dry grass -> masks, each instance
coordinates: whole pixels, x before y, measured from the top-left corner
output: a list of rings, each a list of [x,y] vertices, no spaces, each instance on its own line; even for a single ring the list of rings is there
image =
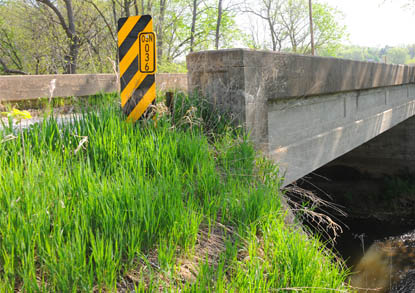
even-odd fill
[[[347,216],[346,212],[342,210],[342,207],[330,201],[322,199],[313,192],[300,187],[294,183],[284,189],[284,193],[287,194],[286,198],[293,211],[300,220],[300,222],[306,223],[313,227],[317,231],[323,235],[329,240],[334,243],[336,239],[343,231],[342,226],[338,223],[342,223],[333,215],[335,214],[343,216]]]
[[[231,237],[236,233],[232,227],[227,227],[217,222],[213,227],[204,226],[200,228],[197,236],[196,245],[189,252],[184,252],[179,249],[176,251],[177,255],[174,270],[168,271],[162,269],[158,259],[158,250],[154,249],[148,252],[145,257],[138,261],[135,268],[125,273],[123,277],[118,281],[117,288],[117,292],[129,292],[133,290],[140,284],[144,285],[146,289],[149,289],[147,285],[152,283],[151,279],[156,282],[159,291],[171,290],[178,291],[184,285],[188,285],[196,282],[202,265],[208,264],[210,268],[217,268],[221,254],[225,252],[225,242],[227,237]],[[245,255],[241,253],[241,257]]]

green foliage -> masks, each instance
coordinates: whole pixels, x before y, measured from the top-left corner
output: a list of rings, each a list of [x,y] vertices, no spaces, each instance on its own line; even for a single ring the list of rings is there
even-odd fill
[[[391,47],[387,46],[383,48],[375,48],[355,46],[341,46],[336,50],[332,52],[327,52],[323,55],[329,56],[333,56],[341,58],[356,60],[361,61],[384,62],[396,64],[407,64],[414,63],[415,49],[415,45],[410,45],[402,47]]]
[[[8,1],[5,5],[0,7],[0,35],[1,50],[8,66],[25,71],[31,74],[45,74],[62,73],[66,65],[65,57],[68,53],[68,39],[56,16],[45,5],[27,0]],[[112,64],[108,59],[108,57],[115,61],[116,51],[116,44],[110,37],[109,32],[105,30],[105,25],[90,5],[85,1],[73,0],[75,15],[75,25],[77,29],[77,35],[80,39],[81,45],[78,56],[79,73],[112,72]],[[103,0],[98,5],[104,10],[109,7]],[[57,1],[60,7],[65,7],[61,1]],[[66,12],[62,9],[62,14],[66,16]]]
[[[317,3],[319,2],[313,4],[313,20],[315,35],[315,47],[319,55],[320,51],[324,52],[329,55],[330,55],[337,51],[341,44],[343,42],[347,39],[346,26],[340,23],[344,16],[340,11],[332,7],[325,3]]]
[[[415,58],[411,58],[413,59],[409,59],[406,61],[406,65],[407,64],[415,65]]]
[[[218,116],[208,103],[201,100],[178,95],[175,100],[176,115],[174,119],[167,114],[159,117],[157,123],[152,120],[144,120],[135,124],[127,123],[119,110],[118,97],[108,96],[94,106],[95,112],[88,110],[81,116],[73,116],[70,122],[62,125],[53,117],[11,136],[7,129],[0,132],[0,291],[53,291],[66,292],[115,291],[126,283],[129,272],[136,276],[132,285],[138,290],[195,291],[266,291],[281,288],[310,288],[317,293],[325,288],[344,289],[345,273],[316,240],[308,238],[284,226],[279,197],[280,182],[277,167],[263,159],[259,159],[248,139],[231,128],[229,120]],[[223,238],[223,249],[218,254],[218,261],[212,263],[208,254],[202,255],[195,281],[182,282],[178,275],[181,265],[179,258],[191,254],[204,230],[208,226],[208,234],[219,231]],[[24,148],[25,159],[21,154]]]
[[[369,61],[380,62],[382,61],[381,50],[376,48],[370,48],[355,46],[343,46],[332,52],[327,52],[327,56],[333,56],[341,58],[350,59],[360,61]]]
[[[398,64],[405,64],[409,58],[409,53],[407,48],[403,48],[395,47],[396,48],[391,48],[387,51],[386,56],[389,63]]]
[[[72,44],[55,13],[48,7],[38,1],[26,0],[13,0],[4,2],[0,7],[0,56],[9,68],[25,71],[31,74],[48,74],[63,73],[66,68],[70,45]],[[134,1],[78,0],[71,0],[74,12],[76,36],[79,40],[79,50],[77,56],[77,63],[78,73],[96,73],[113,72],[117,53],[117,19],[126,15],[123,3],[129,2],[131,6]],[[164,15],[162,19],[160,1],[146,1],[145,12],[151,14],[154,20],[153,28],[161,39],[159,43],[161,56],[158,56],[161,72],[170,71],[183,72],[183,66],[176,66],[190,50],[190,37],[193,1],[186,0],[165,1]],[[196,20],[194,50],[204,50],[213,48],[216,27],[217,13],[216,1],[211,0],[200,2]],[[230,10],[225,10],[222,15],[221,30],[221,47],[231,47],[237,42],[242,34],[236,25],[235,20],[236,14]],[[67,14],[64,1],[51,1],[58,9],[66,21]],[[0,66],[0,73],[4,69]]]
[[[164,46],[163,50],[166,55],[163,56],[168,63],[188,53],[190,49],[190,41],[191,23],[193,11],[193,0],[179,0],[169,3],[169,10],[166,16],[169,23],[163,32],[165,40],[169,40],[168,42],[164,42]],[[217,19],[217,13],[216,1],[198,1],[198,11],[196,17],[195,29],[194,51],[214,49],[214,44]],[[231,47],[242,37],[242,33],[235,23],[236,13],[229,11],[224,11],[222,15],[221,28],[221,47],[226,48]]]
[[[257,8],[253,8],[248,5],[245,9],[258,18],[263,21],[267,29],[267,35],[264,41],[265,46],[277,51],[292,52],[306,54],[311,54],[311,40],[309,18],[309,3],[305,0],[266,0],[261,2]],[[346,28],[342,23],[343,15],[340,11],[324,2],[313,1],[313,13],[314,45],[316,50],[319,55],[331,54],[340,46],[341,42],[347,39]],[[250,47],[258,48],[263,46],[257,40],[258,31],[249,40],[245,35],[245,43]]]
[[[18,5],[10,3],[6,3],[0,7],[0,55],[3,61],[7,63],[10,69],[14,69],[23,70],[25,65],[25,61],[22,56],[23,52],[21,51],[24,49],[29,49],[24,43],[25,34],[22,28],[15,25],[7,20],[6,16],[11,14],[14,9],[17,9]],[[4,68],[0,66],[0,73],[3,72]]]
[[[187,71],[186,63],[184,62],[174,62],[169,61],[165,58],[166,59],[161,60],[157,66],[157,72],[160,73],[186,73]]]

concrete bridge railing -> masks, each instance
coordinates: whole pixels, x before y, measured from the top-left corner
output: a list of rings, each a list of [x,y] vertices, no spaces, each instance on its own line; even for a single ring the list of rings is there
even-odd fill
[[[215,106],[233,112],[240,123],[246,127],[257,147],[278,163],[285,176],[285,185],[294,181],[354,149],[400,123],[407,120],[396,135],[388,135],[387,142],[383,140],[374,147],[360,151],[360,156],[372,159],[372,163],[381,165],[383,158],[391,160],[388,167],[396,171],[404,169],[415,171],[415,118],[408,119],[415,115],[415,67],[329,58],[305,56],[239,49],[192,53],[187,57],[189,92],[197,90],[210,99]],[[379,172],[392,171],[381,168]],[[355,159],[355,163],[359,165],[359,158]]]
[[[93,94],[115,92],[119,90],[119,80],[117,75],[113,74],[57,74],[55,75],[28,75],[0,76],[0,102],[27,100],[40,98],[59,97],[82,96],[95,95]],[[187,74],[181,74],[161,73],[156,75],[156,84],[157,90],[176,90],[187,91]]]

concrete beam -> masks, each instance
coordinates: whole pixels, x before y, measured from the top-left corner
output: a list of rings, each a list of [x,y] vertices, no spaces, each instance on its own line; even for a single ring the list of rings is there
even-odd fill
[[[6,76],[0,77],[0,101],[10,101],[30,99],[35,99],[41,97],[58,97],[81,96],[86,96],[96,94],[100,92],[115,92],[117,89],[117,83],[116,76],[112,74],[73,74],[71,75],[50,75]]]
[[[187,64],[190,76],[190,90],[203,85],[192,80],[200,78],[200,75],[213,75],[226,72],[231,72],[231,68],[235,70],[241,67],[254,70],[261,68],[265,70],[263,78],[267,80],[270,99],[296,97],[334,93],[413,83],[415,82],[415,67],[411,66],[357,61],[327,57],[317,57],[266,51],[256,51],[244,49],[228,49],[230,50],[206,51],[190,53],[187,57]],[[231,82],[236,83],[234,76]]]
[[[379,89],[365,90],[363,95],[361,91],[357,91],[330,95],[315,96],[302,101],[298,99],[283,103],[273,101],[269,105],[268,118],[268,156],[278,163],[285,176],[285,185],[290,183],[312,172],[320,167],[353,150],[363,144],[398,125],[415,115],[415,96],[408,96],[408,87],[415,91],[415,85],[404,85]],[[411,152],[406,154],[407,159],[398,164],[399,153],[393,154],[397,168],[387,170],[381,169],[387,174],[397,173],[405,169],[412,169],[415,161],[415,149],[406,148]],[[384,159],[389,160],[380,149],[375,148],[369,157],[377,157],[377,163],[381,165]],[[415,133],[411,139],[396,138],[395,145],[402,145],[408,140],[413,140]],[[401,95],[394,100],[386,98],[393,91],[398,91]]]
[[[41,98],[42,97],[59,97],[84,96],[93,95],[99,93],[106,93],[118,91],[118,82],[116,74],[73,74],[71,75],[30,75],[8,76],[0,76],[0,101],[12,101]],[[187,74],[156,74],[156,85],[158,90],[178,90],[187,91]]]
[[[238,121],[251,133],[251,138],[259,149],[280,164],[281,171],[285,174],[285,186],[364,143],[409,118],[415,115],[415,67],[338,59],[239,49],[200,52],[190,54],[187,58],[189,81],[189,91],[199,91],[217,107],[233,113]],[[415,158],[415,151],[411,155]]]

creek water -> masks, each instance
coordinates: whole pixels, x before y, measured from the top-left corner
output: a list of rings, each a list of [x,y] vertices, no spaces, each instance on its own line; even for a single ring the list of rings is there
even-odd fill
[[[334,244],[328,242],[328,246],[339,256],[343,259],[352,272],[373,243],[404,234],[415,229],[415,194],[406,193],[402,194],[391,194],[389,188],[384,179],[374,179],[350,169],[337,167],[333,169],[322,168],[316,171],[317,175],[311,175],[297,182],[298,186],[306,190],[313,191],[315,195],[334,203],[349,215],[343,216],[334,210],[322,208],[318,211],[330,216],[342,227],[343,232],[338,235]],[[306,223],[314,233],[319,233],[312,226]],[[334,235],[325,236],[321,233],[322,241]]]
[[[403,223],[400,224],[395,222],[386,222],[375,219],[344,219],[343,221],[347,226],[347,227],[343,225],[343,232],[336,240],[333,250],[339,254],[351,269],[356,266],[365,253],[375,241],[380,241],[387,238],[401,235],[414,229],[414,226]]]

